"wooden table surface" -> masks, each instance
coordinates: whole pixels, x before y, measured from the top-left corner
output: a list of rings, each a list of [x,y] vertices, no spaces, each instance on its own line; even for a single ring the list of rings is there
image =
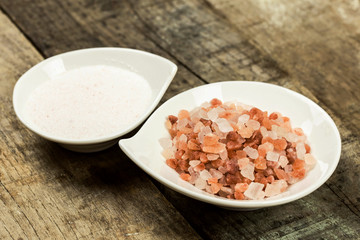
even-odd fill
[[[0,0],[0,95],[1,123],[0,132],[0,239],[289,239],[360,239],[360,60],[360,2],[356,0],[313,1],[309,0],[152,0],[58,0]],[[104,46],[135,48],[151,52],[169,59],[178,65],[179,70],[161,102],[187,89],[212,82],[228,80],[243,80],[273,83],[301,93],[314,101],[327,111],[337,124],[342,138],[342,150],[340,162],[332,177],[320,188],[304,198],[282,206],[247,212],[229,211],[188,198],[165,187],[152,179],[140,169],[115,146],[105,151],[91,154],[83,154],[71,152],[39,137],[25,128],[16,117],[12,105],[12,90],[18,78],[28,69],[45,58],[71,50]]]

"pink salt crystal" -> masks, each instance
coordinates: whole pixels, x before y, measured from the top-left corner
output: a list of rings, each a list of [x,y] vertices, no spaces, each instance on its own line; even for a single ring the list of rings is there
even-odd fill
[[[276,139],[278,138],[277,133],[273,131],[269,131],[267,132],[269,137],[275,140]]]
[[[292,165],[285,165],[287,166],[283,167],[285,172],[288,173],[292,172]]]
[[[271,184],[273,184],[279,188],[281,193],[282,192],[283,192],[287,189],[288,185],[286,180],[276,180]]]
[[[159,142],[163,149],[171,148],[172,146],[172,140],[169,138],[161,138],[160,137]]]
[[[207,115],[207,111],[206,111],[203,109],[202,108],[199,112],[199,117],[206,120],[210,120],[209,119]]]
[[[224,176],[223,173],[215,169],[211,168],[209,171],[212,176],[213,177],[217,179],[219,179],[223,177]]]
[[[297,158],[301,160],[304,160],[304,155],[305,157],[306,151],[305,146],[303,142],[299,142],[301,143],[297,143],[296,148]]]
[[[234,191],[230,188],[228,187],[221,187],[221,189],[220,190],[228,195],[233,194]]]
[[[272,130],[274,133],[275,131],[278,137],[279,138],[286,137],[288,133],[288,131],[284,128],[276,125],[272,125]]]
[[[208,135],[208,134],[212,133],[212,131],[210,127],[208,126],[205,127],[204,126],[198,134],[198,138],[200,143],[203,143],[204,136]]]
[[[258,121],[251,119],[246,122],[246,126],[252,128],[254,130],[258,130],[260,127],[260,123]]]
[[[211,194],[213,194],[212,189],[211,191],[211,187],[212,186],[208,185],[205,187],[205,191]]]
[[[280,165],[283,169],[289,162],[286,156],[280,156],[279,161],[279,162]]]
[[[215,134],[221,139],[225,139],[227,134],[227,133],[220,131],[220,130],[217,124],[215,123],[214,122],[211,126]]]
[[[288,132],[288,133],[285,137],[287,141],[292,142],[297,142],[298,140],[298,135],[294,133],[290,132]]]
[[[250,160],[247,158],[241,158],[243,159],[239,159],[238,162],[238,163],[240,170],[244,169],[244,167],[245,167],[249,164]]]
[[[222,173],[224,174],[227,173],[227,168],[223,166],[218,167],[218,170]]]
[[[168,149],[164,149],[162,152],[163,157],[166,159],[175,158],[174,153],[174,152],[173,148],[166,148]]]
[[[192,166],[189,164],[190,166],[188,169],[189,174],[192,175],[195,173],[195,172]]]
[[[220,107],[218,107],[211,109],[207,114],[208,118],[212,121],[213,121],[213,122],[217,120],[219,116],[219,113],[226,111],[224,109]]]
[[[280,193],[280,186],[273,184],[267,184],[266,187],[265,192],[265,196],[269,197],[277,195]]]
[[[272,151],[268,151],[270,152],[267,152],[266,159],[270,161],[278,161],[279,157],[279,153],[277,153]]]
[[[167,130],[171,129],[172,125],[170,121],[170,120],[167,119],[165,122],[165,125],[166,129],[169,129]]]
[[[244,148],[243,151],[245,151],[248,156],[253,159],[257,159],[259,156],[258,151],[255,149],[248,146]]]
[[[201,163],[201,161],[199,160],[191,160],[190,162],[189,160],[189,164],[191,167],[195,167]]]
[[[316,160],[315,159],[311,154],[307,153],[308,154],[305,154],[304,158],[306,165],[308,165],[310,169],[316,164]]]
[[[219,155],[222,160],[226,160],[228,157],[228,153],[226,149],[224,150],[223,151],[219,153]]]
[[[234,130],[233,128],[226,119],[222,118],[218,118],[216,121],[217,124],[221,132],[226,133]]]
[[[195,187],[199,189],[206,189],[204,188],[208,185],[207,184],[206,180],[205,180],[200,177],[198,177],[195,181]]]
[[[207,145],[202,146],[202,150],[206,153],[210,153],[217,154],[226,149],[226,145],[222,143],[218,142],[217,144],[213,145],[205,146]]]
[[[238,133],[242,136],[240,137],[246,138],[250,138],[252,135],[254,131],[252,128],[248,127],[241,127],[240,129],[239,127]]]
[[[253,182],[251,182],[248,188],[244,193],[245,196],[250,199],[261,199],[263,198],[265,194],[262,190],[264,186],[264,184]]]
[[[205,127],[203,123],[200,121],[196,123],[193,130],[195,134],[196,133],[199,133],[202,129],[203,128]]]
[[[184,134],[182,134],[179,138],[179,142],[185,142],[186,144],[187,140],[187,136]]]
[[[200,178],[205,179],[203,180],[207,180],[213,176],[208,172],[210,171],[204,170],[200,172]]]
[[[195,182],[199,177],[199,173],[196,173],[196,172],[192,174],[191,175],[189,182],[189,183],[194,184],[195,184]]]
[[[243,125],[248,122],[248,121],[250,117],[248,114],[245,114],[241,115],[238,119],[238,123],[236,124]]]
[[[261,135],[262,133],[263,138],[268,137],[268,133],[267,129],[263,126],[261,126],[260,129]]]
[[[189,122],[190,121],[186,118],[185,118],[178,120],[177,129],[180,130],[181,130],[186,127],[186,126]]]
[[[209,161],[213,161],[218,159],[219,157],[219,155],[217,154],[207,154],[207,158]]]
[[[255,178],[254,173],[254,168],[255,170],[254,164],[251,162],[250,162],[244,167],[243,168],[240,172],[242,176],[247,178],[251,180],[252,182]]]

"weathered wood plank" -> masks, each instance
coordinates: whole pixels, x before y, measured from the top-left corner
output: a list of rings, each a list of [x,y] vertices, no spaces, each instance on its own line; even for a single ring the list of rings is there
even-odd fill
[[[144,239],[185,238],[196,239],[200,238],[184,219],[162,195],[145,174],[130,161],[120,150],[117,146],[103,152],[94,154],[79,154],[67,151],[55,144],[44,140],[29,131],[18,121],[12,108],[11,94],[15,82],[23,72],[43,58],[9,20],[4,14],[0,12],[0,107],[1,111],[0,150],[0,239],[98,239],[102,238],[124,239]]]

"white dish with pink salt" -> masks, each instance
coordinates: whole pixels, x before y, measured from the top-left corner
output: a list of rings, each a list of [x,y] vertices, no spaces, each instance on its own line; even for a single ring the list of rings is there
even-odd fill
[[[58,55],[45,60],[36,65],[28,71],[19,79],[14,88],[13,101],[15,111],[20,120],[31,130],[44,138],[58,143],[71,150],[82,152],[91,152],[103,150],[115,144],[121,136],[129,132],[141,124],[157,105],[173,78],[177,69],[176,65],[164,58],[153,54],[133,49],[113,48],[94,48],[74,51]]]
[[[274,206],[291,202],[307,195],[319,188],[333,173],[339,161],[341,148],[341,139],[335,124],[328,114],[314,102],[302,95],[282,87],[270,84],[255,82],[234,81],[209,84],[186,91],[170,99],[155,111],[135,136],[129,139],[119,140],[120,147],[138,166],[160,182],[173,189],[192,198],[226,208],[237,210],[242,210]],[[258,120],[259,115],[264,116],[265,111],[267,115],[266,121]],[[210,101],[215,98],[220,99],[218,103]],[[251,110],[253,106],[260,110]]]

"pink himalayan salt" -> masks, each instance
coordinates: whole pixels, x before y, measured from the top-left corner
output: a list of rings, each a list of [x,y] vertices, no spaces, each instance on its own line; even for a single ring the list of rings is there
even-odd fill
[[[297,158],[301,160],[304,160],[304,158],[306,151],[305,146],[303,142],[301,142],[297,144],[296,147]]]
[[[230,188],[228,187],[221,187],[221,189],[220,190],[228,195],[234,194],[233,193],[234,191]]]
[[[260,126],[260,123],[258,121],[251,119],[246,122],[246,126],[252,128],[254,130],[259,130]]]
[[[178,120],[177,129],[180,130],[184,129],[189,122],[190,121],[186,118],[185,118]]]
[[[246,166],[242,168],[240,172],[242,176],[247,178],[251,180],[252,182],[255,178],[254,173],[255,167],[253,163],[251,162],[249,162]]]
[[[242,158],[238,160],[238,164],[241,171],[243,169],[249,164],[250,160],[247,158]]]
[[[255,149],[248,146],[244,148],[243,151],[245,151],[248,156],[253,159],[257,159],[259,156],[258,151]]]
[[[238,119],[238,123],[236,124],[240,125],[244,125],[249,120],[250,116],[248,114],[245,114],[241,115]]]
[[[244,192],[244,194],[247,198],[255,200],[258,199],[263,199],[265,195],[265,192],[263,191],[262,190],[264,186],[264,184],[253,182],[252,181],[249,185],[248,189]]]
[[[194,133],[199,133],[203,127],[205,127],[203,123],[200,121],[196,123],[194,127]]]
[[[207,154],[207,158],[209,161],[213,161],[218,159],[219,157],[219,155],[217,154]]]
[[[280,165],[283,169],[289,162],[286,156],[280,156],[279,161],[279,162]]]
[[[191,160],[190,162],[189,160],[189,165],[193,167],[195,167],[201,163],[201,161],[199,160]]]
[[[284,180],[276,180],[271,184],[267,184],[265,191],[265,196],[269,197],[277,195],[286,190],[286,189],[288,185],[286,181]]]
[[[242,136],[240,137],[246,138],[250,138],[252,135],[254,131],[252,128],[248,127],[241,127],[237,132]]]
[[[212,167],[209,171],[212,176],[213,177],[217,179],[219,179],[223,177],[224,176],[223,173],[213,168]]]
[[[206,170],[201,171],[200,173],[200,177],[205,180],[207,180],[213,176],[209,173],[209,171],[205,169]]]
[[[206,189],[204,188],[208,185],[207,184],[206,180],[205,180],[200,177],[198,177],[195,181],[195,187],[202,190],[202,189]]]
[[[209,126],[205,126],[207,127],[202,128],[200,132],[198,134],[198,138],[200,143],[203,143],[203,140],[205,136],[212,133],[212,131],[210,127]]]
[[[261,126],[260,129],[260,133],[262,134],[263,138],[268,137],[268,133],[267,129],[263,126]]]
[[[311,154],[308,153],[304,155],[304,159],[306,164],[310,169],[316,164],[316,160],[315,159]]]
[[[279,157],[279,153],[273,152],[274,151],[269,151],[268,153],[267,151],[266,159],[269,161],[276,161],[274,162],[278,161]]]
[[[226,133],[234,130],[233,128],[226,119],[222,118],[220,118],[216,120],[216,122],[221,132]]]
[[[227,150],[223,150],[223,151],[219,153],[219,155],[222,160],[226,160],[228,158],[228,154]]]
[[[69,139],[90,139],[103,137],[120,131],[127,128],[143,114],[147,110],[151,100],[152,91],[147,81],[140,75],[122,68],[105,65],[95,65],[90,67],[82,67],[66,71],[60,68],[60,73],[56,74],[51,73],[51,81],[46,81],[34,90],[30,95],[24,109],[26,115],[31,122],[41,130],[54,136]]]

